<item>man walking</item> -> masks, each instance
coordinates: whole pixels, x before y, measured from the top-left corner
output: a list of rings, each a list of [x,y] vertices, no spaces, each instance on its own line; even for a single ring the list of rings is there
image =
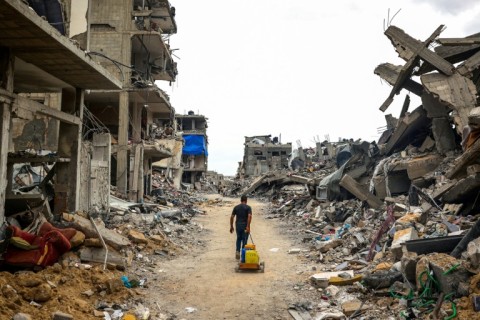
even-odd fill
[[[247,196],[242,194],[241,199],[241,203],[234,207],[230,220],[230,233],[233,233],[234,229],[233,224],[235,216],[236,218],[235,229],[237,234],[236,245],[236,259],[240,259],[240,251],[247,243],[250,231],[250,225],[252,218],[252,211],[251,207],[247,205]]]

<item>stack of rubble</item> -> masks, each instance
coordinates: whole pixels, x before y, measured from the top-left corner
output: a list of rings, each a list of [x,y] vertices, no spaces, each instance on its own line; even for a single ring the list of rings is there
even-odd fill
[[[480,297],[478,288],[480,261],[480,227],[478,194],[480,190],[479,139],[480,109],[477,102],[478,78],[480,63],[480,39],[475,35],[461,39],[442,39],[438,37],[443,29],[440,25],[425,42],[416,40],[397,27],[391,26],[384,32],[406,64],[402,67],[382,63],[374,72],[393,86],[392,92],[380,108],[384,112],[403,88],[421,97],[422,105],[409,111],[410,100],[407,96],[398,119],[390,115],[386,116],[387,129],[377,143],[349,142],[345,145],[338,143],[328,159],[318,158],[293,172],[270,172],[252,181],[241,193],[267,197],[273,202],[269,218],[280,218],[287,223],[291,233],[308,247],[305,257],[313,263],[322,263],[322,272],[312,275],[309,280],[322,292],[322,299],[315,309],[318,319],[353,317],[361,314],[378,318],[425,318],[430,315],[435,319],[473,316],[477,318],[480,310]],[[428,47],[435,41],[441,44],[432,51]],[[413,75],[420,77],[421,84],[412,79]],[[303,250],[292,250],[299,254]]]

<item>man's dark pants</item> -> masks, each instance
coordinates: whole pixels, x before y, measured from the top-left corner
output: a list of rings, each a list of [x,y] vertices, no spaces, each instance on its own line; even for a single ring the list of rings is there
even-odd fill
[[[237,226],[236,231],[237,235],[236,246],[236,251],[239,252],[240,252],[240,250],[244,248],[248,241],[249,233],[245,232],[245,227],[239,228]]]

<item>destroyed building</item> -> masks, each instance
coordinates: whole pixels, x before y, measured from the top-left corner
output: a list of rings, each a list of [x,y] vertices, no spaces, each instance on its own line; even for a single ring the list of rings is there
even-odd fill
[[[52,203],[54,214],[78,209],[80,205],[80,173],[82,130],[84,111],[85,90],[119,90],[123,84],[92,59],[21,1],[6,1],[0,1],[0,40],[2,63],[1,99],[3,104],[2,111],[1,134],[2,138],[0,168],[0,213],[10,215],[28,208],[28,201],[47,206]],[[16,191],[12,189],[16,164],[23,164],[32,167],[42,167],[41,179],[30,185],[19,182]],[[53,178],[55,189],[49,188]]]
[[[120,3],[112,1],[91,2],[91,6],[86,13],[79,10],[71,10],[77,15],[87,14],[86,31],[73,37],[86,52],[114,75],[122,82],[122,90],[90,90],[85,97],[85,103],[93,120],[89,123],[93,130],[112,133],[112,145],[111,182],[117,189],[118,194],[133,201],[142,201],[144,195],[148,195],[152,190],[152,163],[174,156],[179,139],[176,134],[175,111],[166,93],[155,85],[155,81],[174,82],[177,74],[176,64],[173,60],[168,42],[169,36],[176,33],[175,11],[166,0],[151,1],[127,0]],[[98,123],[105,125],[99,128]]]
[[[292,149],[291,143],[282,144],[278,137],[271,138],[271,135],[266,135],[260,136],[245,137],[243,162],[240,163],[238,170],[238,175],[242,177],[256,177],[271,171],[288,167],[289,159]]]
[[[183,169],[182,182],[193,185],[196,189],[201,189],[199,185],[195,186],[195,184],[201,181],[204,177],[208,169],[208,135],[207,137],[208,119],[204,115],[196,114],[192,111],[189,111],[188,114],[184,115],[177,114],[176,117],[178,125],[178,130],[182,132],[184,143],[182,151],[182,159]]]

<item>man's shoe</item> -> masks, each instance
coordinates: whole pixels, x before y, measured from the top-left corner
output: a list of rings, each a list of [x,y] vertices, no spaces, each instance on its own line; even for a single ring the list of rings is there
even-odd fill
[[[237,251],[235,255],[235,257],[238,261],[240,258],[240,252]]]

